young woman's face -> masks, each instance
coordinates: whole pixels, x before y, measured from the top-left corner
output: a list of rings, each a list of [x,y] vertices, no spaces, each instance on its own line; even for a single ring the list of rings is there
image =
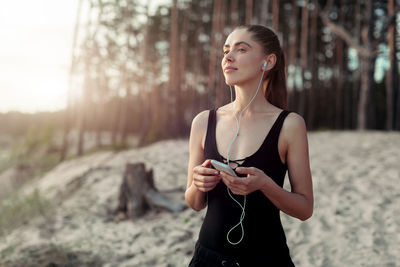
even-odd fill
[[[240,85],[254,80],[255,79],[260,80],[262,73],[262,68],[265,56],[262,47],[251,39],[251,34],[245,29],[236,29],[228,36],[224,45],[223,50],[224,56],[222,60],[221,65],[225,79],[227,85]]]

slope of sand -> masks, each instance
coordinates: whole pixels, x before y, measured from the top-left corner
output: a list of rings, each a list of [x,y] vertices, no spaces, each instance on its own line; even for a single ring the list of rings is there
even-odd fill
[[[66,162],[58,166],[30,188],[37,188],[45,195],[61,203],[49,218],[38,217],[7,235],[0,243],[0,253],[6,266],[12,266],[18,259],[32,257],[27,254],[49,244],[62,247],[78,257],[96,260],[86,265],[117,266],[187,266],[191,257],[205,211],[197,212],[187,209],[179,213],[151,212],[136,221],[125,221],[115,222],[109,214],[116,207],[119,187],[126,162],[145,161],[148,168],[153,168],[157,188],[173,201],[183,204],[188,160],[188,139],[159,142],[147,147],[118,153],[102,152]],[[281,213],[282,220],[292,257],[297,266],[400,266],[399,246],[400,242],[400,133],[364,132],[328,132],[309,132],[310,161],[313,178],[315,205],[313,217],[304,222]],[[289,189],[287,179],[284,186]],[[85,265],[82,259],[80,266]]]

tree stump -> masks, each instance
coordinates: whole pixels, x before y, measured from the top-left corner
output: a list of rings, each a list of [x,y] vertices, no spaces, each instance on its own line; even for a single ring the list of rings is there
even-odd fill
[[[174,212],[182,211],[185,207],[181,205],[173,203],[163,196],[155,187],[152,168],[148,172],[145,168],[145,164],[141,162],[137,163],[127,163],[124,171],[122,183],[120,187],[118,206],[116,211],[118,220],[129,218],[134,219],[141,217],[148,211],[152,209],[162,209]]]

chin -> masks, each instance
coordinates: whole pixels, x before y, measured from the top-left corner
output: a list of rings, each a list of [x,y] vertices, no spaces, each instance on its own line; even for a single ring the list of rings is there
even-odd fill
[[[228,86],[232,86],[237,85],[239,81],[235,79],[233,79],[229,77],[227,77],[229,78],[225,77],[225,82]]]

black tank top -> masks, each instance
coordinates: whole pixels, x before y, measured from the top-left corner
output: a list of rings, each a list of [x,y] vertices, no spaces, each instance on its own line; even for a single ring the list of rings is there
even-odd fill
[[[225,185],[221,180],[214,189],[207,193],[208,203],[207,212],[199,234],[199,241],[201,245],[226,255],[239,257],[241,265],[264,266],[294,266],[291,260],[280,218],[279,209],[259,190],[247,195],[244,221],[243,219],[244,235],[243,239],[238,245],[233,245],[228,242],[226,236],[229,230],[239,222],[242,210],[229,196]],[[260,147],[256,152],[244,159],[236,160],[238,166],[249,167],[255,167],[261,170],[275,181],[282,188],[287,169],[287,163],[283,164],[279,156],[278,143],[279,136],[284,120],[291,111],[283,110],[279,115]],[[226,163],[226,159],[218,153],[216,142],[216,110],[210,110],[204,150],[205,159],[214,159]],[[237,226],[229,235],[231,241],[236,242],[241,239],[241,227]],[[243,205],[244,196],[231,194]]]

